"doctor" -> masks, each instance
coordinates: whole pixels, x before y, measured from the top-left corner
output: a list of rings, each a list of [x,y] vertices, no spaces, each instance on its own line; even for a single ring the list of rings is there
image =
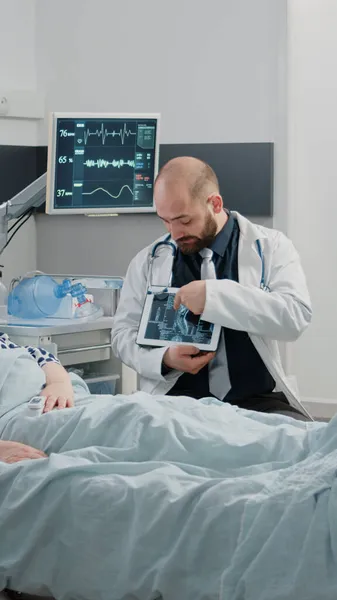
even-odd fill
[[[225,211],[217,178],[210,165],[191,157],[180,157],[170,161],[161,169],[155,182],[154,195],[157,213],[165,225],[176,248],[174,259],[171,246],[162,247],[150,270],[151,257],[155,243],[139,252],[130,264],[115,317],[112,338],[113,351],[123,362],[134,369],[140,376],[141,389],[152,394],[186,395],[198,398],[212,395],[223,401],[251,410],[282,413],[304,421],[309,417],[291,388],[283,370],[278,349],[278,341],[295,341],[311,321],[311,305],[305,278],[298,255],[291,242],[280,232],[255,225],[239,214]],[[192,346],[174,346],[167,348],[141,348],[135,342],[148,284],[168,282],[167,270],[172,271],[172,286],[180,288],[175,301],[175,308],[182,304],[205,320],[223,326],[217,353],[200,353]]]

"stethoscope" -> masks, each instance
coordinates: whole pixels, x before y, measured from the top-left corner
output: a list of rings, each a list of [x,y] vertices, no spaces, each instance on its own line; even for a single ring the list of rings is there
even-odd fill
[[[257,238],[256,243],[257,250],[261,260],[261,274],[260,285],[260,289],[267,292],[270,292],[270,289],[265,280],[265,261],[262,248],[261,243],[259,239],[258,240]]]
[[[163,240],[156,242],[152,248],[151,253],[149,269],[149,281],[150,287],[152,284],[152,273],[153,265],[154,261],[158,255],[158,250],[163,247],[169,248],[172,254],[172,264],[174,260],[177,252],[177,247],[171,240],[170,242],[171,236],[169,233]],[[260,240],[256,240],[256,245],[257,251],[261,260],[261,270],[260,289],[267,292],[270,292],[270,287],[266,284],[265,273],[265,260]],[[163,287],[170,287],[171,282],[172,278],[172,269],[169,280],[168,285]]]
[[[169,233],[164,239],[154,244],[154,245],[151,252],[151,257],[154,258],[158,249],[162,246],[170,247],[172,254],[173,257],[177,256],[176,255],[177,249],[176,245],[172,242],[170,240],[171,236]]]
[[[159,249],[164,248],[171,250],[172,260],[172,267],[177,252],[177,248],[175,244],[171,240],[170,242],[171,236],[169,233],[163,240],[156,242],[152,248],[151,252],[149,268],[148,277],[148,290],[151,290],[153,288],[164,288],[171,287],[172,277],[172,268],[171,268],[168,282],[165,284],[153,284],[152,280],[153,264],[155,260],[159,254]]]

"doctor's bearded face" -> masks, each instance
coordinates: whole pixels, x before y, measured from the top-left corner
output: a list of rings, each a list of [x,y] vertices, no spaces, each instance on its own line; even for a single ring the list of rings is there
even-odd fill
[[[158,215],[163,221],[172,238],[177,244],[183,254],[193,254],[208,246],[212,242],[216,235],[217,231],[217,223],[212,208],[212,203],[205,199],[192,198],[186,186],[162,185],[159,182],[155,189],[155,201]]]

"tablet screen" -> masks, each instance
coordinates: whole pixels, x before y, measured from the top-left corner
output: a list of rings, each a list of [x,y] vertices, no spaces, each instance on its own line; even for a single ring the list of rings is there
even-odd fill
[[[138,343],[157,345],[188,344],[211,350],[211,347],[216,347],[218,339],[218,334],[214,338],[215,330],[215,326],[209,322],[203,321],[200,317],[195,315],[184,306],[182,304],[177,311],[173,308],[176,290],[157,294],[151,294],[147,297],[143,313]]]
[[[168,340],[173,341],[190,343],[197,342],[205,344],[210,343],[214,326],[207,322],[201,321],[200,316],[195,315],[185,307],[181,305],[178,310],[174,310],[174,294],[162,294],[154,296],[149,317],[148,324],[146,328],[145,337],[149,339]]]

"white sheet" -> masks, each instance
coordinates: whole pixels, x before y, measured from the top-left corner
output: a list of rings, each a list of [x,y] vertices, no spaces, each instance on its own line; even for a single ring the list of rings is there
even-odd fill
[[[328,424],[304,423],[284,417],[253,414],[219,403],[204,404],[188,398],[153,397],[140,393],[131,396],[90,397],[84,384],[79,383],[77,405],[74,409],[60,410],[35,418],[23,417],[18,410],[25,392],[19,384],[22,370],[28,363],[18,357],[0,373],[0,405],[6,406],[3,438],[22,441],[45,450],[49,458],[9,465],[0,462],[0,539],[7,543],[0,543],[0,585],[33,593],[50,594],[60,600],[153,600],[160,594],[167,600],[336,600],[337,576],[337,417]],[[14,413],[9,409],[12,400],[15,405]]]

